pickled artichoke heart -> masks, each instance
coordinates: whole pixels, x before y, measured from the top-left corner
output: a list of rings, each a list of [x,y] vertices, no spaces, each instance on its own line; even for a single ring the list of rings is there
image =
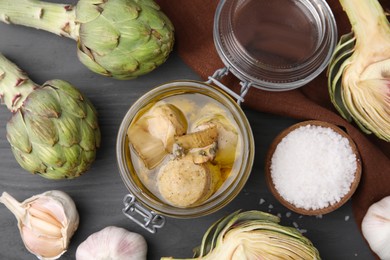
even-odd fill
[[[219,185],[220,177],[219,168],[211,164],[195,164],[190,156],[186,156],[182,158],[171,160],[160,169],[157,178],[157,186],[162,197],[170,204],[177,207],[183,207],[183,208],[197,205],[208,199],[215,191]]]
[[[241,212],[237,211],[228,216],[221,219],[215,223],[208,229],[203,238],[202,243],[195,251],[194,259],[222,259],[226,260],[253,259],[320,259],[319,253],[312,243],[299,232],[295,228],[282,226],[278,224],[279,218],[270,214],[258,211],[253,211]],[[179,258],[164,257],[160,260],[177,259]]]
[[[139,157],[148,169],[153,169],[163,160],[166,155],[172,151],[175,136],[184,134],[187,130],[187,122],[185,117],[179,109],[173,105],[169,104],[160,104],[153,107],[138,120],[131,125],[128,130],[128,137],[131,144]]]
[[[218,149],[217,149],[214,161],[224,167],[231,167],[235,160],[236,156],[236,150],[238,143],[238,133],[235,127],[232,123],[227,117],[224,113],[216,113],[203,116],[202,118],[197,120],[194,124],[194,131],[206,128],[211,124],[216,126],[217,130],[217,140]]]
[[[7,138],[18,163],[26,170],[50,179],[73,178],[78,176],[87,170],[95,159],[97,147],[100,143],[100,132],[98,124],[96,111],[91,103],[75,88],[67,82],[59,80],[50,80],[40,87],[34,83],[12,63],[0,54],[0,95],[8,108],[13,114],[7,125]]]
[[[19,24],[49,31],[59,35],[69,37],[77,41],[77,53],[80,60],[83,64],[96,73],[121,79],[130,79],[148,73],[164,62],[173,48],[174,40],[174,29],[172,23],[153,0],[80,0],[75,7],[68,4],[57,4],[34,0],[1,0],[0,5],[0,20],[6,23]]]
[[[180,109],[175,106],[171,104],[164,103],[154,106],[148,114],[147,122],[148,120],[148,129],[151,135],[159,139],[163,142],[165,148],[168,152],[172,152],[174,141],[175,143],[175,137],[184,135],[187,131],[188,125],[186,118]]]
[[[328,84],[331,100],[341,115],[346,119],[350,121],[354,120],[359,127],[366,133],[373,133],[383,140],[390,141],[390,25],[386,17],[382,8],[377,0],[369,0],[356,2],[345,0],[339,0],[345,10],[352,25],[352,32],[341,37],[340,41],[334,53],[328,69]]]
[[[218,133],[217,126],[214,124],[208,124],[204,126],[204,128],[197,131],[186,134],[187,135],[177,136],[175,139],[175,143],[181,147],[186,150],[194,148],[200,148],[208,146],[212,144],[216,141],[218,137]]]

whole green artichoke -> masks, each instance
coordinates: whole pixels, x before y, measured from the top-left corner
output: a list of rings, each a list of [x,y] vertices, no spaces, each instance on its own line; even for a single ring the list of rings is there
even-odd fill
[[[0,20],[7,23],[19,24],[49,31],[59,35],[69,37],[77,41],[78,48],[77,53],[81,62],[94,72],[119,79],[130,79],[147,73],[164,63],[173,47],[174,41],[174,29],[172,23],[153,0],[80,0],[76,6],[50,3],[34,0],[0,0]]]
[[[67,82],[60,80],[51,80],[40,86],[34,83],[13,64],[7,60],[4,56],[0,55],[0,93],[4,102],[13,114],[7,125],[7,139],[11,145],[14,156],[20,165],[28,171],[50,179],[72,178],[77,177],[87,170],[95,159],[97,148],[100,144],[100,132],[98,124],[96,111],[91,103],[75,88]]]

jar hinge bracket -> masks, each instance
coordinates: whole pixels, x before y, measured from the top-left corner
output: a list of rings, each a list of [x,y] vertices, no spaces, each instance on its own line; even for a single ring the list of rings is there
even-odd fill
[[[241,88],[240,95],[236,93],[219,81],[221,78],[229,73],[229,68],[225,67],[215,71],[213,75],[208,77],[208,81],[205,82],[209,84],[213,83],[225,91],[236,99],[238,104],[240,105],[244,101],[244,97],[247,93],[252,83],[248,82],[240,82]]]
[[[135,196],[131,194],[128,194],[124,197],[123,202],[125,206],[122,210],[123,214],[128,218],[142,227],[151,233],[156,233],[157,229],[163,227],[165,223],[165,219],[163,216],[159,215],[154,212],[147,209],[137,202]]]

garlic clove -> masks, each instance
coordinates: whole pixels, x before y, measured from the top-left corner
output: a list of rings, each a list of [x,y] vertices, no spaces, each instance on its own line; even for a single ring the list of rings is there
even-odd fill
[[[69,244],[70,239],[78,227],[79,221],[79,216],[75,205],[72,199],[64,192],[54,190],[30,197],[21,203],[4,191],[0,198],[0,202],[4,204],[15,216],[18,222],[18,226],[21,237],[27,250],[36,256],[40,259],[45,260],[57,259],[65,252]]]
[[[362,221],[362,232],[370,247],[382,260],[390,260],[390,199],[390,195],[377,202],[371,205]]]
[[[147,245],[145,239],[140,235],[136,233],[130,232],[125,229],[113,226],[109,226],[91,235],[83,242],[78,247],[76,253],[76,260],[103,260],[107,259],[124,260],[146,260],[147,250]]]

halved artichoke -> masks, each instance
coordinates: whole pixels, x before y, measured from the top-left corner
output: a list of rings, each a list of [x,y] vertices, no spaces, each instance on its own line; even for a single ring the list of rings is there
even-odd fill
[[[252,211],[242,212],[236,211],[230,215],[221,219],[216,222],[208,229],[203,238],[201,245],[194,250],[195,254],[193,259],[218,259],[231,260],[254,259],[306,259],[315,260],[320,259],[319,252],[313,245],[310,240],[305,237],[293,227],[287,227],[279,225],[279,218],[270,214],[258,211]],[[177,259],[170,257],[164,257],[160,260]]]
[[[339,42],[336,48],[328,68],[328,87],[331,100],[340,114],[349,121],[354,120],[364,133],[373,133],[380,138],[390,142],[390,25],[381,6],[377,0],[354,1],[344,0],[339,0],[347,14],[352,25],[352,32],[341,37]]]

